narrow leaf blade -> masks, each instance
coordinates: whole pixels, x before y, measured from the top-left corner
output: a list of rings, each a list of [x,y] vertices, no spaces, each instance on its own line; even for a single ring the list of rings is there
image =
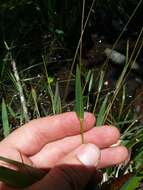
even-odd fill
[[[134,175],[127,180],[126,183],[118,190],[134,190],[139,188],[141,184],[141,182],[143,179],[143,175],[141,174],[142,175],[137,174],[139,175]]]
[[[75,87],[75,109],[76,113],[80,120],[82,120],[84,117],[84,112],[83,97],[81,83],[81,79],[80,70],[77,64],[76,73],[76,79],[75,84],[76,82]]]
[[[28,186],[34,183],[42,178],[46,173],[46,172],[37,168],[32,167],[23,163],[3,157],[0,156],[0,160],[5,162],[6,163],[12,164],[14,166],[18,168],[18,171],[8,168],[1,166],[0,167],[0,181],[2,181],[8,185],[15,188],[23,188]]]
[[[8,120],[8,116],[6,104],[4,98],[2,101],[2,121],[4,134],[5,138],[8,134],[9,136],[10,130],[9,121]]]
[[[108,94],[103,101],[100,109],[99,112],[96,123],[97,126],[99,126],[103,124],[105,118],[105,114],[107,109],[108,95],[109,96]]]

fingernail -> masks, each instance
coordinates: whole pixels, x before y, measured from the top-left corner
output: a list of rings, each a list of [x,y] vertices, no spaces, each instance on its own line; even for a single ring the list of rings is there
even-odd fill
[[[76,152],[76,156],[80,162],[81,162],[86,166],[97,166],[98,162],[99,164],[100,155],[100,151],[98,147],[93,144],[84,144],[82,145],[78,148]]]

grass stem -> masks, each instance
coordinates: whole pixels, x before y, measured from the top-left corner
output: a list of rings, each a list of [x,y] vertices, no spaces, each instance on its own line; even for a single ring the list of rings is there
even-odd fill
[[[80,129],[81,139],[81,143],[84,144],[85,143],[84,139],[83,126],[83,119],[79,119],[80,123]]]
[[[24,117],[26,122],[29,121],[28,111],[26,103],[26,100],[24,95],[23,88],[21,83],[19,74],[17,68],[15,60],[12,58],[11,61],[11,63],[15,79],[16,79],[16,83],[19,93],[21,103],[23,111]]]
[[[74,56],[73,60],[69,74],[69,75],[65,89],[65,92],[64,95],[65,93],[63,101],[64,103],[67,97],[69,86],[72,74],[73,69],[75,64],[79,49],[82,39],[84,32],[88,22],[93,8],[95,1],[96,0],[93,0],[89,11],[86,19],[84,25],[83,29],[81,33],[80,38],[78,42],[78,43]]]

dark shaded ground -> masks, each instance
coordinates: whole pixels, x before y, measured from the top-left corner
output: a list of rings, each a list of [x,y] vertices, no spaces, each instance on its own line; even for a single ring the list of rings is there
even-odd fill
[[[52,2],[51,7],[43,1],[38,2],[36,1],[18,3],[13,6],[6,3],[6,7],[2,6],[4,3],[0,2],[0,31],[1,35],[0,40],[1,55],[0,56],[1,62],[0,67],[1,71],[0,75],[1,79],[0,88],[0,98],[5,97],[6,102],[10,102],[11,98],[15,95],[16,97],[12,103],[12,107],[17,108],[20,103],[12,83],[9,77],[9,73],[11,70],[10,62],[7,57],[8,52],[4,44],[4,40],[11,48],[10,51],[17,64],[21,79],[25,79],[30,77],[34,77],[34,81],[26,82],[27,93],[31,91],[31,87],[34,87],[39,95],[42,103],[46,108],[50,105],[47,95],[45,91],[38,88],[42,86],[42,82],[46,81],[42,58],[44,55],[49,76],[59,81],[59,85],[61,98],[64,96],[67,79],[75,51],[76,46],[78,42],[80,34],[80,26],[82,5],[82,1],[74,1],[76,0],[67,3],[64,1],[61,3],[54,1]],[[139,1],[127,1],[125,2],[121,1],[113,1],[109,4],[105,1],[98,2],[95,4],[83,38],[83,70],[93,70],[96,76],[106,59],[104,52],[105,48],[111,48],[122,30]],[[130,40],[130,53],[133,49],[137,38],[142,25],[142,11],[143,7],[142,3],[131,22],[125,30],[115,49],[119,52],[125,55],[126,53],[126,44],[127,40]],[[139,69],[135,71],[131,71],[126,83],[128,98],[129,100],[133,99],[138,94],[142,94],[143,85],[142,82],[142,68],[143,58],[141,53],[137,61],[139,65]],[[113,89],[123,67],[118,65],[113,62],[109,61],[105,82],[106,82],[108,90]],[[74,92],[74,83],[73,79],[70,83],[70,87],[68,93],[67,106],[63,109],[67,110],[73,108]],[[141,95],[135,102],[135,109],[138,112],[142,112],[142,105],[143,101]],[[88,1],[86,5],[85,16],[86,17],[92,1]],[[37,86],[39,80],[41,80],[41,85]],[[30,112],[33,112],[30,106],[29,108]],[[32,66],[32,69],[28,69]],[[37,66],[33,65],[40,64]],[[33,114],[31,113],[31,118]]]

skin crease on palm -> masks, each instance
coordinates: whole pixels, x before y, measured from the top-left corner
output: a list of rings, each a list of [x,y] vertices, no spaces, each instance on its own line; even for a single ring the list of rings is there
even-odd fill
[[[22,162],[21,161],[21,156],[22,154],[22,159],[25,164],[28,164],[38,168],[46,170],[47,169],[66,164],[71,164],[82,166],[82,164],[75,156],[75,151],[81,146],[80,125],[76,113],[72,112],[65,113],[53,116],[50,116],[31,121],[13,132],[6,138],[0,142],[0,156],[2,156]],[[117,145],[119,146],[112,147],[113,144],[117,143],[120,137],[120,134],[117,128],[112,126],[107,126],[95,127],[95,117],[90,113],[85,112],[84,116],[84,120],[83,124],[85,144],[95,145],[99,148],[100,152],[100,157],[96,166],[99,169],[107,167],[121,163],[128,159],[128,153],[127,149],[123,146]],[[50,190],[54,190],[53,186],[49,184],[54,182],[50,180],[48,174],[39,182],[33,186],[26,188],[25,190],[36,189],[34,190],[47,189],[45,186],[51,187]],[[0,181],[0,190],[8,190],[13,189],[7,187]],[[66,189],[66,184],[65,187],[58,186],[58,190]],[[4,165],[1,162],[0,165]],[[55,181],[58,183],[58,180]],[[50,172],[54,175],[54,173]]]

